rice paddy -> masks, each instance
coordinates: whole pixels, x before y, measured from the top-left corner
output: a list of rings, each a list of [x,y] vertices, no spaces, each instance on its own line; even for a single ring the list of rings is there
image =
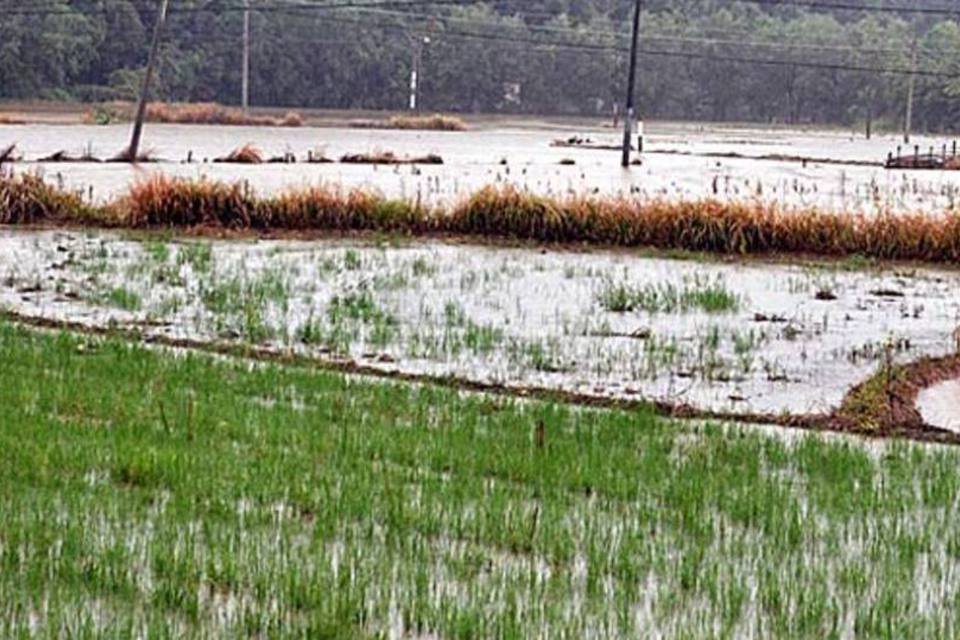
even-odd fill
[[[489,131],[477,147],[472,132],[431,133],[441,125],[412,118],[346,147],[275,130],[265,137],[253,128],[223,139],[215,126],[194,134],[198,148],[183,148],[184,124],[168,125],[178,144],[151,151],[184,161],[158,171],[92,162],[113,128],[77,150],[59,138],[52,149],[29,140],[2,153],[13,166],[0,180],[0,371],[0,637],[621,638],[935,638],[960,636],[960,493],[956,379],[960,373],[960,226],[951,183],[877,182],[872,164],[838,144],[831,166],[789,169],[790,177],[736,176],[729,167],[749,166],[706,138],[655,156],[604,186],[604,133],[590,134],[590,149],[546,144],[560,134],[509,134],[543,146],[532,161],[516,161]],[[644,184],[650,163],[681,162],[711,159],[698,196],[687,184]],[[168,123],[209,120],[215,104],[186,114],[166,106]],[[805,154],[799,135],[794,149],[763,149],[771,166]],[[822,177],[839,171],[839,201]],[[45,159],[24,168],[22,155]]]
[[[828,415],[840,407],[849,389],[875,374],[891,356],[894,364],[952,354],[960,310],[958,273],[932,269],[827,264],[730,263],[607,252],[542,252],[534,248],[479,246],[387,236],[381,240],[269,241],[172,240],[154,234],[139,238],[100,232],[13,232],[0,236],[0,303],[18,314],[102,327],[128,327],[144,335],[228,343],[336,362],[350,361],[379,371],[455,379],[513,389],[543,388],[601,398],[643,399],[730,415]]]
[[[121,342],[32,333],[4,324],[0,326],[0,441],[6,454],[0,485],[0,634],[9,637],[115,636],[506,637],[949,637],[958,633],[957,451],[893,443],[868,448],[853,441],[662,421],[645,412],[592,411],[547,403],[499,400],[427,387],[372,382],[304,370],[150,351]]]

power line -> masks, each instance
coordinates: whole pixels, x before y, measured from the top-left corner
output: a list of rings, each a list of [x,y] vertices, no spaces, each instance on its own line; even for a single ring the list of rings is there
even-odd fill
[[[884,5],[866,5],[843,1],[827,0],[737,0],[743,3],[771,6],[794,7],[822,10],[834,10],[875,13],[911,14],[949,16],[955,16],[960,15],[960,9],[912,6],[908,7]]]
[[[435,23],[486,26],[502,29],[511,27],[498,22],[483,22],[451,16],[441,16],[395,10],[399,7],[438,6],[472,6],[476,4],[470,0],[343,0],[321,4],[299,1],[280,4],[252,5],[251,10],[259,12],[282,12],[325,11],[351,9],[366,14],[411,19],[431,20]],[[915,70],[899,66],[855,64],[833,61],[789,60],[709,52],[683,51],[646,46],[639,49],[644,55],[770,66],[806,68],[835,71],[911,75]],[[606,42],[571,41],[494,33],[485,33],[447,28],[436,35],[516,43],[539,47],[600,52],[607,51],[626,54],[626,47]],[[855,47],[828,47],[812,43],[763,42],[737,41],[644,33],[644,39],[667,43],[769,48],[783,51],[814,48],[825,50],[854,52],[864,54],[898,53],[897,49],[866,49]],[[517,29],[528,33],[557,34],[587,38],[606,37],[613,39],[625,38],[625,33],[614,31],[591,31],[571,28],[525,25],[518,25]],[[740,0],[761,4],[816,6],[839,5],[867,10],[864,6],[843,2],[829,2],[821,0]],[[243,5],[170,8],[170,13],[190,13],[244,11]],[[68,10],[15,9],[11,12],[16,15],[64,15]],[[959,74],[919,68],[915,72],[917,76],[948,78],[958,78]],[[344,22],[349,21],[341,16],[331,16],[324,19]],[[872,6],[871,10],[890,10],[894,8]],[[353,20],[357,24],[369,25],[369,21]],[[936,11],[930,8],[913,7],[927,11]],[[76,13],[80,8],[75,8],[69,13]]]

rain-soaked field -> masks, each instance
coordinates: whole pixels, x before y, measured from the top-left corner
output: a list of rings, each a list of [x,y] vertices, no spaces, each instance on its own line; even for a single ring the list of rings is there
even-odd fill
[[[203,176],[228,181],[245,180],[263,193],[306,184],[328,183],[373,188],[387,195],[450,202],[491,184],[514,184],[542,194],[594,193],[693,198],[712,197],[746,200],[756,199],[845,210],[922,210],[937,212],[956,206],[960,184],[954,172],[921,172],[885,171],[883,167],[748,159],[774,155],[881,164],[900,142],[895,136],[880,136],[869,141],[849,133],[671,125],[648,125],[643,166],[621,171],[617,151],[552,147],[551,142],[580,136],[598,144],[618,144],[618,135],[610,129],[481,127],[465,132],[429,132],[381,130],[150,125],[143,145],[164,162],[140,168],[86,163],[35,163],[61,150],[77,158],[88,151],[100,158],[109,158],[127,145],[129,126],[28,125],[0,127],[0,147],[15,142],[25,161],[20,170],[38,169],[69,186],[82,189],[101,200],[117,195],[139,176],[155,171],[194,177]],[[402,156],[440,155],[443,166],[378,167],[337,164],[315,164],[238,166],[212,164],[213,160],[249,142],[269,158],[291,153],[303,162],[311,153],[335,160],[346,154],[390,151]],[[932,146],[939,153],[946,139],[917,137],[914,142],[925,152]],[[704,154],[732,154],[746,158],[708,157]],[[194,163],[183,164],[190,155]]]
[[[745,260],[716,256],[387,236],[286,240],[249,237],[229,240],[91,229],[0,229],[0,451],[0,637],[771,638],[939,638],[960,636],[960,452],[950,447],[661,418],[644,401],[738,420],[831,414],[854,386],[899,364],[952,355],[960,348],[960,273],[952,265],[888,264],[864,260]],[[38,171],[99,201],[119,195],[141,174],[154,172],[248,182],[263,193],[319,182],[378,189],[387,195],[450,203],[488,184],[513,183],[539,193],[756,199],[869,213],[952,210],[959,179],[942,172],[903,174],[871,166],[711,157],[697,154],[785,155],[879,162],[897,145],[889,136],[868,142],[839,133],[659,126],[650,131],[644,165],[623,173],[616,152],[550,147],[551,141],[583,132],[485,127],[466,133],[149,126],[147,143],[164,162],[137,168],[111,164],[31,162],[59,150],[109,156],[123,147],[127,127],[0,126],[0,147],[14,141],[25,158],[14,171]],[[227,165],[205,162],[249,141],[269,155],[343,154],[381,149],[404,155],[440,154],[443,166]],[[917,408],[931,426],[959,430],[957,383],[948,381],[919,393]],[[590,399],[630,401],[631,409],[587,409]],[[404,381],[325,371],[309,362],[376,374]],[[216,357],[182,347],[200,344],[231,346]],[[614,131],[586,131],[596,143],[616,140]],[[264,357],[299,355],[295,365]],[[49,331],[59,321],[76,332]]]
[[[537,249],[483,247],[437,242],[254,241],[238,242],[135,240],[111,233],[11,231],[0,235],[0,302],[28,315],[91,325],[136,327],[146,335],[244,343],[331,359],[349,359],[381,370],[457,378],[518,389],[544,387],[588,395],[646,399],[735,414],[825,414],[838,407],[848,389],[870,376],[891,351],[898,362],[951,353],[960,311],[960,272],[913,267],[885,268],[848,263],[773,264],[666,259],[625,252],[543,252]]]

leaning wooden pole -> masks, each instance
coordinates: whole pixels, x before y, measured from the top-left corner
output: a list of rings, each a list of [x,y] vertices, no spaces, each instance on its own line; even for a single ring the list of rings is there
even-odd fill
[[[145,74],[141,90],[139,102],[130,145],[127,151],[127,159],[131,162],[137,162],[145,117],[150,88],[159,52],[159,48],[168,8],[169,0],[162,0],[160,11],[155,24],[152,42]]]

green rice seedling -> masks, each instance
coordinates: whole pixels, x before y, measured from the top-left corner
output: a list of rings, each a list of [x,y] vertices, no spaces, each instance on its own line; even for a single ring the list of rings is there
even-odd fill
[[[949,448],[866,441],[661,420],[646,411],[591,410],[547,402],[498,398],[423,385],[378,382],[314,370],[142,348],[118,341],[31,332],[0,323],[0,446],[7,456],[0,472],[0,636],[155,637],[379,637],[393,634],[441,637],[644,637],[835,637],[850,633],[873,637],[956,637],[960,632],[956,582],[950,567],[959,550],[960,454]]]
[[[177,263],[181,266],[187,265],[197,274],[208,274],[214,264],[214,259],[212,245],[207,242],[191,242],[180,245],[177,255]]]
[[[104,302],[109,305],[115,307],[128,311],[137,311],[141,309],[142,305],[142,299],[137,293],[125,287],[116,287],[107,292],[104,298]]]
[[[361,290],[357,292],[335,296],[329,304],[327,313],[330,321],[335,323],[345,320],[358,321],[362,323],[373,323],[390,316],[379,307],[371,292],[365,290]]]
[[[697,310],[709,313],[726,313],[739,310],[742,305],[742,298],[729,290],[721,280],[710,281],[701,275],[685,280],[681,287],[670,283],[648,284],[635,287],[623,282],[606,282],[598,297],[598,301],[604,310],[618,313],[640,311],[651,313],[686,313]]]
[[[345,252],[343,260],[344,268],[349,271],[355,271],[361,269],[363,265],[362,259],[359,253],[355,250],[352,249]]]
[[[413,276],[419,278],[435,275],[437,271],[437,267],[429,262],[427,258],[419,255],[411,264],[411,269]]]

